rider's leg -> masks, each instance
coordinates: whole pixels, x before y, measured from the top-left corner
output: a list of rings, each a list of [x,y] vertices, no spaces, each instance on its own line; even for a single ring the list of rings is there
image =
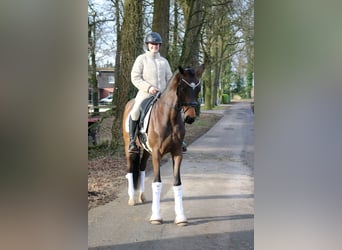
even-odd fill
[[[128,150],[131,152],[137,152],[138,150],[138,148],[135,141],[136,141],[136,137],[137,133],[136,132],[137,124],[139,119],[140,113],[140,106],[143,100],[147,98],[149,94],[139,91],[136,97],[135,96],[135,101],[131,111],[130,113],[129,124],[129,132],[130,142]]]
[[[138,121],[136,120],[137,121],[132,120],[132,118],[130,115],[129,120],[129,135],[130,141],[128,150],[131,152],[135,152],[138,151],[138,148],[135,142],[136,140],[136,129]]]

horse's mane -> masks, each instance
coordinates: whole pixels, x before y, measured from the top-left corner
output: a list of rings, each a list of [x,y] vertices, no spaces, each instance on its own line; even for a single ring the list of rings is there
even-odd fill
[[[196,73],[193,67],[187,66],[187,67],[183,69],[180,67],[177,69],[169,81],[168,80],[167,86],[164,90],[162,94],[165,92],[174,91],[175,91],[178,85],[179,80],[180,82],[180,77],[181,73],[180,70],[181,70],[186,73],[192,75],[190,76],[195,76]]]
[[[167,86],[164,90],[163,93],[171,91],[175,91],[175,90],[177,87],[179,80],[180,73],[178,69],[173,75],[169,81],[168,80]]]

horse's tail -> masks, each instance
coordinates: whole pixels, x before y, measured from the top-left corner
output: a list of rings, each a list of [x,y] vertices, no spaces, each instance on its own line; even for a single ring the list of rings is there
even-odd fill
[[[138,153],[134,154],[131,154],[131,162],[133,166],[133,181],[134,189],[137,190],[138,188],[139,179],[140,175],[140,154]]]

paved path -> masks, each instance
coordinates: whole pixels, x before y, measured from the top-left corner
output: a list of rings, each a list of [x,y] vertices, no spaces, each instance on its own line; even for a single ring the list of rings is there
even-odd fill
[[[127,205],[127,189],[123,190],[117,199],[103,206],[90,210],[88,216],[88,243],[89,249],[164,249],[187,249],[226,249],[239,250],[254,249],[254,177],[253,172],[254,150],[254,116],[248,103],[237,103],[227,106],[226,110],[207,112],[220,112],[225,115],[214,127],[188,147],[188,152],[184,156],[181,171],[184,198],[183,202],[184,210],[189,222],[188,226],[180,227],[173,224],[174,216],[174,206],[172,186],[172,167],[170,160],[160,167],[163,185],[161,196],[161,214],[165,222],[161,225],[152,225],[148,223],[151,212],[151,190],[152,176],[146,176],[145,193],[149,202],[132,207]]]

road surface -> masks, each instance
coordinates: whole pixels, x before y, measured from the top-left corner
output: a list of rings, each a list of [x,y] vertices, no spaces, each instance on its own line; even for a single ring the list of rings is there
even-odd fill
[[[183,207],[188,220],[188,226],[180,227],[174,224],[174,206],[172,184],[173,183],[171,159],[161,166],[161,173],[163,185],[161,196],[161,215],[164,221],[163,225],[152,225],[148,222],[151,215],[151,190],[152,176],[148,174],[145,184],[146,203],[132,207],[127,205],[128,198],[127,189],[122,190],[117,199],[105,205],[90,210],[88,214],[88,249],[123,249],[149,249],[187,249],[226,249],[239,250],[254,249],[254,176],[253,172],[254,160],[254,116],[249,103],[240,102],[225,106],[225,110],[207,112],[218,112],[224,114],[221,120],[204,135],[188,146],[188,151],[184,156],[181,169],[183,190]]]

